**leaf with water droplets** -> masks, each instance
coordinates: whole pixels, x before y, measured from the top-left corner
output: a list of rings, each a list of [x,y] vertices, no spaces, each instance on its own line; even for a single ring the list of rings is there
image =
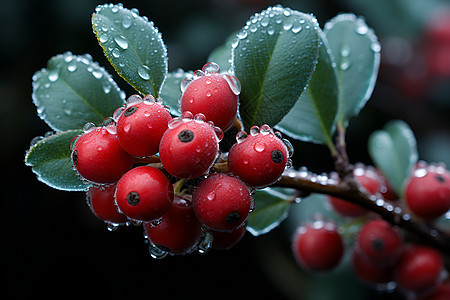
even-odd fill
[[[78,56],[66,51],[66,53],[55,56],[48,61],[47,68],[39,71],[33,76],[33,88],[32,97],[37,109],[39,115],[50,127],[56,131],[63,131],[82,128],[85,123],[92,122],[99,124],[106,118],[112,115],[115,109],[124,103],[124,94],[118,87],[106,70],[93,61],[89,54]]]
[[[76,173],[72,168],[70,144],[73,138],[78,135],[82,134],[82,130],[70,130],[39,139],[30,148],[26,154],[25,161],[26,165],[32,167],[33,172],[36,174],[38,179],[49,186],[56,189],[68,191],[84,191],[89,188],[89,184],[84,183],[77,177]]]
[[[386,124],[383,130],[373,132],[369,138],[368,147],[369,153],[373,161],[377,167],[386,177],[388,181],[399,196],[403,195],[403,184],[408,177],[412,168],[418,159],[416,140],[413,132],[409,126],[403,121],[399,120],[395,120]]]
[[[178,71],[171,72],[167,74],[167,77],[162,88],[160,95],[163,100],[163,104],[169,106],[171,114],[177,116],[181,114],[179,110],[179,100],[182,94],[180,85],[183,80],[187,78],[193,78],[193,72],[191,71],[186,72],[181,69],[176,70]]]
[[[321,45],[319,51],[318,63],[310,81],[308,86],[292,109],[275,128],[292,137],[300,140],[326,144],[331,148],[334,148],[332,138],[335,128],[334,124],[336,119],[338,103],[338,89],[334,65],[334,61],[331,55],[326,38],[322,31],[319,31],[321,39]]]
[[[120,5],[106,4],[97,7],[95,12],[92,17],[92,25],[100,45],[103,49],[106,56],[117,72],[130,84],[139,92],[144,95],[150,94],[155,97],[159,96],[162,86],[167,74],[168,66],[167,49],[157,28],[145,17],[141,17],[136,9],[129,10]]]
[[[335,60],[336,66],[337,79],[339,88],[339,98],[338,123],[347,127],[349,118],[358,114],[370,97],[374,88],[378,73],[380,61],[380,52],[381,48],[377,38],[373,30],[369,28],[363,19],[352,14],[340,14],[325,24],[324,29],[329,45]]]
[[[245,128],[249,128],[254,125],[261,125],[265,123],[271,126],[276,125],[292,108],[305,88],[313,72],[317,62],[319,42],[317,21],[313,16],[279,6],[275,6],[255,15],[247,22],[245,27],[236,35],[236,39],[232,41],[232,63],[236,77],[240,80],[242,87],[239,110]]]
[[[207,61],[210,62],[214,62],[218,64],[220,68],[222,73],[230,72],[228,71],[231,70],[232,52],[232,44],[235,43],[236,35],[238,33],[232,33],[227,39],[225,43],[219,46],[212,51],[209,56]]]
[[[258,191],[253,195],[255,203],[255,208],[249,215],[247,221],[247,229],[252,235],[257,236],[267,233],[278,226],[288,215],[288,210],[291,204],[292,196],[289,189],[280,189],[266,188]],[[283,194],[280,190],[284,191]]]

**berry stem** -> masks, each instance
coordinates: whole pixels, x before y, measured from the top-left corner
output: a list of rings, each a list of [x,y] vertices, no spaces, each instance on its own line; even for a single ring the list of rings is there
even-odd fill
[[[290,169],[285,171],[281,178],[275,185],[282,187],[294,188],[303,192],[325,194],[337,197],[359,205],[381,216],[383,219],[408,231],[424,242],[440,250],[445,255],[449,255],[450,251],[450,238],[449,234],[429,224],[424,223],[420,223],[412,218],[409,214],[404,212],[399,206],[386,202],[382,199],[369,195],[357,186],[346,180],[336,183],[331,183],[317,180],[317,176],[309,173],[306,177],[303,172]]]

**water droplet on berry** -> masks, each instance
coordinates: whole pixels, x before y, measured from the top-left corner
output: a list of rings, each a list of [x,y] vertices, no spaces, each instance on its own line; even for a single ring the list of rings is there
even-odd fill
[[[149,80],[150,78],[150,68],[146,65],[142,65],[140,66],[139,66],[137,71],[139,76],[144,80]]]
[[[155,98],[151,95],[147,95],[143,98],[143,102],[148,105],[149,105],[153,104],[157,102]]]
[[[230,88],[235,95],[239,95],[241,91],[241,84],[239,80],[235,76],[228,74],[227,73],[224,77],[228,84]]]
[[[152,244],[152,245],[149,246],[149,252],[152,258],[157,259],[161,259],[167,256],[169,252],[164,250],[163,250],[157,246]]]
[[[119,47],[124,50],[128,49],[128,42],[126,38],[124,36],[120,35],[119,36],[115,36],[114,39],[114,40]]]
[[[119,228],[120,224],[110,223],[109,222],[105,222],[107,226],[107,230],[110,231],[110,232],[115,231]]]
[[[212,93],[210,90],[207,90],[206,95],[207,97],[211,97]]]
[[[256,126],[252,126],[250,129],[250,133],[253,137],[254,136],[258,135],[260,131],[259,132],[259,127],[255,125]]]
[[[254,150],[259,153],[263,152],[266,148],[266,144],[263,142],[261,141],[259,141],[254,144]]]
[[[294,152],[294,148],[292,144],[291,144],[289,140],[285,139],[282,139],[282,141],[285,145],[287,149],[288,153],[288,158],[291,158],[293,156]]]
[[[86,123],[83,127],[84,134],[85,133],[87,133],[95,129],[96,125],[94,123],[90,122]]]
[[[141,103],[143,100],[139,95],[135,94],[133,95],[132,95],[128,98],[126,102],[126,106],[129,107],[136,104]]]
[[[207,74],[215,74],[220,73],[220,69],[219,65],[213,62],[209,62],[203,66],[202,71]]]
[[[272,133],[273,135],[273,131],[269,125],[265,124],[261,126],[260,129],[260,133],[264,135],[265,135]]]
[[[417,177],[425,177],[423,176],[427,175],[428,172],[426,168],[419,168],[414,171],[414,176]]]
[[[207,194],[206,198],[211,201],[215,199],[216,195],[215,191],[211,191],[211,192]]]
[[[242,142],[248,137],[247,133],[245,131],[241,131],[237,133],[236,138],[237,143],[241,143]]]
[[[181,91],[184,92],[189,84],[194,80],[190,78],[186,78],[188,79],[185,79],[180,83]]]
[[[204,232],[202,237],[198,245],[198,250],[199,254],[205,254],[211,249],[213,241],[213,236],[211,232],[207,231],[205,232]]]

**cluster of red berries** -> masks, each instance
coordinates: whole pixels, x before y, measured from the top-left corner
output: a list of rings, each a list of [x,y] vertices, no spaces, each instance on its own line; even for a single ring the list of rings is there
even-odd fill
[[[377,289],[392,289],[396,287],[408,296],[415,297],[430,297],[437,293],[448,295],[449,288],[442,281],[445,277],[443,258],[435,249],[422,245],[405,243],[399,229],[386,221],[370,215],[368,211],[347,201],[333,197],[328,197],[333,210],[345,217],[365,217],[366,222],[359,231],[351,246],[350,254],[353,268],[355,273],[361,280]],[[411,174],[405,185],[405,203],[394,203],[398,198],[388,185],[385,179],[376,169],[371,167],[357,166],[354,170],[354,176],[363,189],[368,193],[372,195],[377,204],[387,206],[399,213],[404,209],[418,217],[428,220],[441,216],[449,210],[450,192],[450,173],[442,166],[430,165],[420,161]],[[345,251],[345,243],[340,231],[333,222],[318,218],[308,224],[299,226],[294,234],[292,242],[293,253],[299,265],[308,270],[319,272],[327,272],[337,267],[342,259]]]
[[[290,144],[268,126],[252,127],[248,136],[243,130],[236,137],[237,142],[231,147],[227,161],[230,173],[215,172],[210,170],[217,161],[226,162],[225,157],[220,155],[219,144],[223,137],[223,132],[231,128],[237,118],[238,98],[240,87],[238,79],[231,74],[222,74],[216,63],[208,63],[202,69],[195,72],[193,78],[185,79],[181,84],[182,95],[180,99],[181,116],[173,118],[161,100],[148,95],[143,98],[137,95],[130,96],[125,105],[117,109],[113,116],[98,127],[92,124],[85,126],[83,134],[75,138],[72,144],[72,158],[74,168],[83,179],[94,184],[87,192],[90,206],[95,215],[112,226],[129,222],[143,226],[147,237],[151,244],[152,257],[163,257],[168,254],[184,254],[194,251],[205,252],[210,248],[229,249],[244,236],[246,219],[253,208],[251,191],[271,184],[278,180],[290,162],[289,158],[292,154]]]

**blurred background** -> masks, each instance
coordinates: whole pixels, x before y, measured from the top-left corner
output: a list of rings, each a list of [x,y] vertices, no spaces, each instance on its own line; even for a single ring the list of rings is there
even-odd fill
[[[295,218],[265,236],[255,238],[248,235],[230,251],[213,251],[204,256],[194,254],[184,257],[168,257],[159,261],[151,259],[140,228],[129,227],[108,233],[105,225],[90,213],[83,193],[71,193],[54,190],[39,182],[31,170],[23,164],[25,152],[34,136],[42,135],[50,129],[37,115],[31,99],[31,76],[38,70],[46,66],[47,60],[54,55],[70,50],[75,54],[89,53],[113,75],[113,71],[107,62],[92,32],[90,20],[91,14],[102,1],[86,0],[2,0],[0,7],[0,57],[1,63],[0,86],[1,153],[3,174],[1,184],[2,224],[2,295],[7,299],[21,299],[33,296],[100,296],[104,298],[155,296],[168,299],[201,297],[241,299],[263,297],[267,299],[376,299],[383,297],[359,283],[346,263],[329,276],[305,274],[295,263],[291,253],[289,240]],[[227,36],[242,27],[251,15],[277,3],[316,15],[321,25],[341,11],[364,16],[379,37],[382,47],[382,64],[373,96],[359,118],[352,120],[348,135],[349,156],[352,162],[370,163],[366,147],[368,135],[391,119],[403,119],[413,128],[418,141],[420,158],[431,162],[442,161],[450,165],[450,0],[298,0],[280,1],[258,0],[157,0],[139,1],[123,1],[124,7],[137,9],[155,23],[162,33],[169,52],[169,72],[178,68],[193,70],[201,68],[212,50],[223,43]],[[332,163],[325,147],[296,142],[295,167],[305,165],[315,172],[331,171]],[[133,91],[121,78],[115,76],[116,82],[130,95]],[[389,293],[388,298],[397,299],[398,295]]]

